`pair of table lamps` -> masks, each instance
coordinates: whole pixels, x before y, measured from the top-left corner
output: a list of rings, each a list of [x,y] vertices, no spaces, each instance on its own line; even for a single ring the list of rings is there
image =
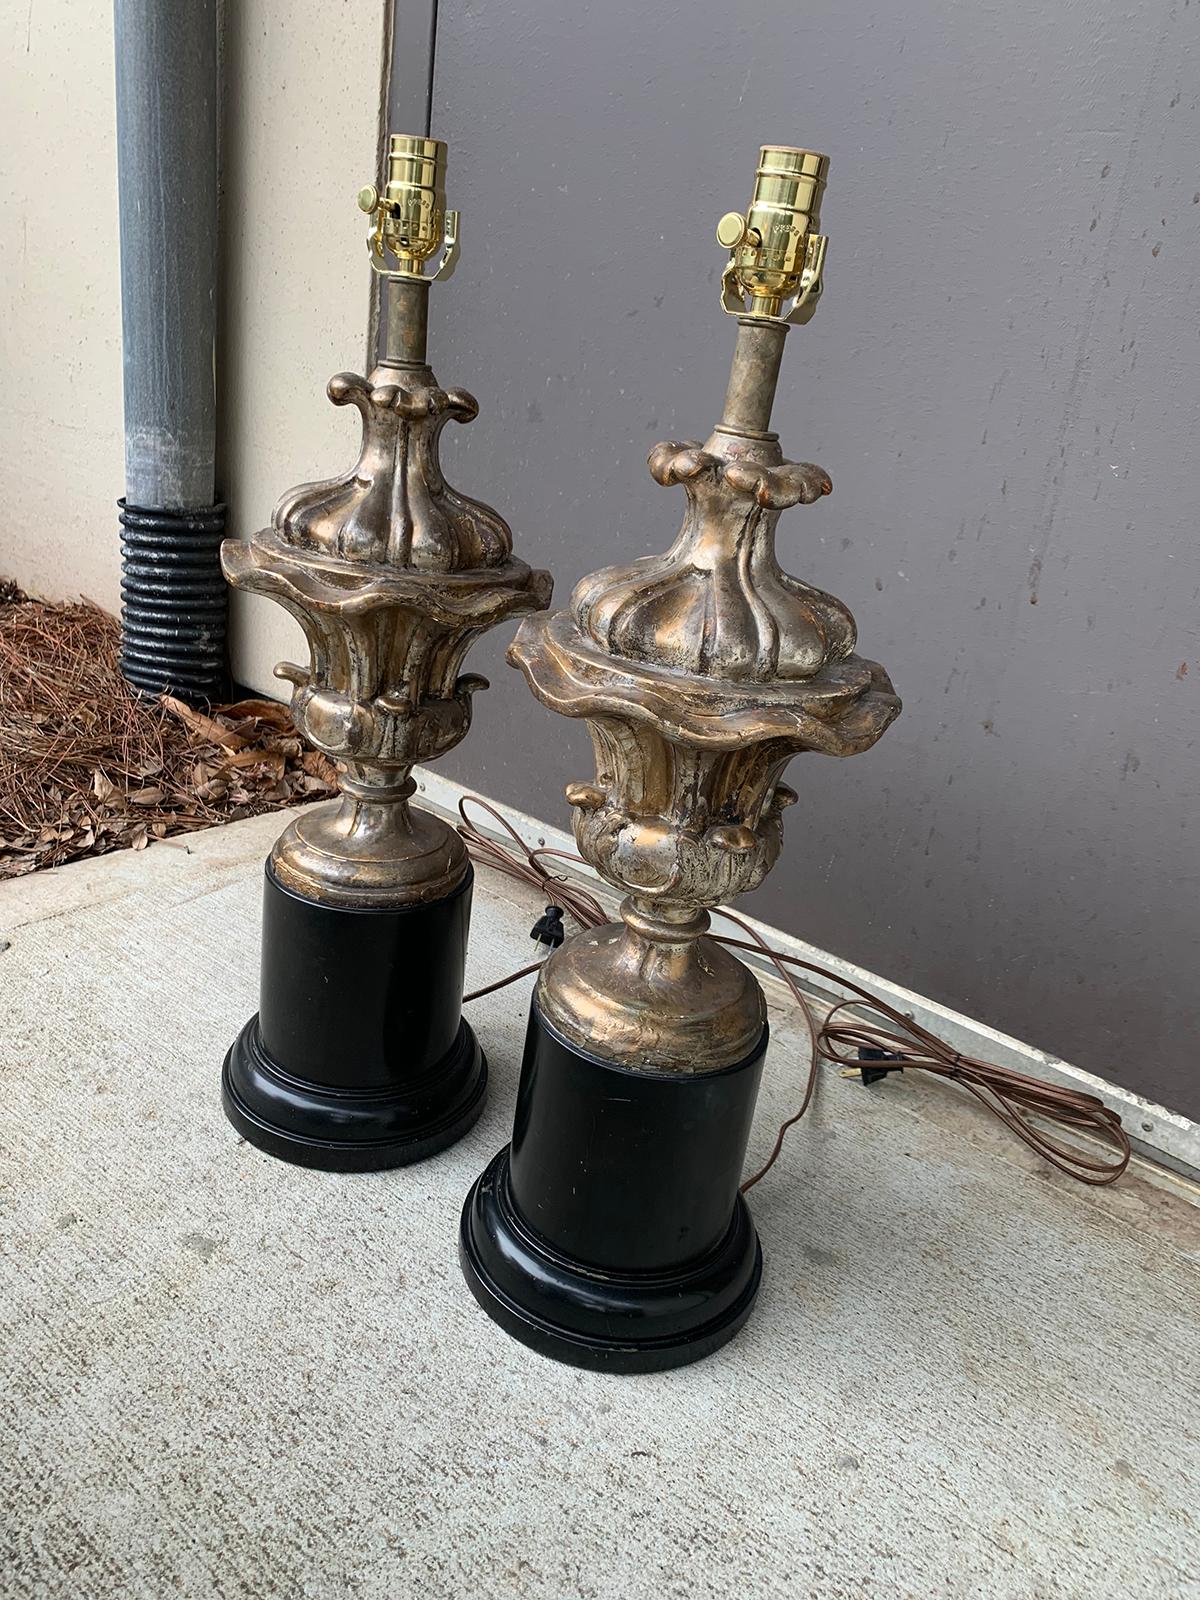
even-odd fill
[[[385,356],[368,377],[336,375],[328,395],[362,412],[359,462],[343,477],[290,490],[261,534],[222,548],[229,583],[274,598],[297,617],[309,641],[308,665],[280,664],[299,732],[338,764],[340,800],[304,811],[283,833],[266,863],[260,1008],[231,1048],[222,1073],[225,1111],[245,1138],[283,1160],[344,1171],[404,1166],[459,1139],[483,1108],[487,1063],[460,1010],[473,872],[463,841],[446,822],[411,804],[413,764],[433,760],[465,737],[481,678],[461,670],[469,647],[484,630],[524,615],[508,656],[545,706],[588,723],[596,775],[567,785],[580,855],[623,896],[618,921],[570,936],[542,965],[532,1000],[512,1140],[476,1181],[463,1208],[459,1258],[481,1306],[514,1337],[564,1362],[616,1371],[662,1370],[700,1358],[733,1336],[748,1316],[761,1279],[761,1250],[739,1183],[768,1037],[764,992],[747,966],[708,936],[708,910],[760,884],[781,850],[786,764],[800,750],[847,756],[871,746],[900,710],[885,671],[855,654],[855,621],[841,602],[781,571],[773,544],[779,512],[831,492],[821,467],[785,461],[769,421],[787,332],[814,314],[826,251],[818,217],[828,166],[825,156],[791,147],[762,147],[750,208],[721,218],[716,236],[729,253],[721,301],[739,326],[722,418],[706,442],[657,444],[648,461],[658,483],[684,485],[688,511],[671,550],[583,578],[566,609],[550,613],[551,577],[516,558],[504,519],[447,484],[438,457],[443,426],[478,414],[466,390],[441,388],[426,360],[429,285],[454,269],[459,218],[445,207],[445,144],[396,134],[389,141],[385,187],[363,189],[372,266],[387,280]]]

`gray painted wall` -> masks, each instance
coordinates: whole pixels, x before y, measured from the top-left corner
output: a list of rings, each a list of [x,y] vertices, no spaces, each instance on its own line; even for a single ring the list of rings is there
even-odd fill
[[[734,331],[717,306],[716,216],[746,203],[759,142],[803,143],[830,153],[828,293],[813,323],[790,337],[776,419],[787,452],[831,471],[833,499],[785,514],[779,544],[785,567],[846,599],[859,618],[862,651],[888,666],[907,709],[873,752],[844,763],[813,755],[794,762],[786,854],[751,909],[806,938],[1182,1110],[1200,1114],[1196,1061],[1197,858],[1193,812],[1200,671],[1194,446],[1200,421],[1197,302],[1200,169],[1197,57],[1200,3],[1010,0],[1005,6],[912,0],[659,4],[441,0],[432,132],[451,141],[450,203],[463,211],[463,261],[453,282],[435,291],[434,366],[478,395],[483,415],[444,440],[449,476],[510,517],[523,555],[556,571],[560,604],[585,570],[666,546],[682,517],[683,493],[653,485],[644,458],[657,439],[702,436],[718,415]],[[562,784],[592,771],[583,729],[543,710],[504,662],[501,635],[477,649],[471,664],[494,679],[470,737],[445,764],[448,774],[563,825]]]

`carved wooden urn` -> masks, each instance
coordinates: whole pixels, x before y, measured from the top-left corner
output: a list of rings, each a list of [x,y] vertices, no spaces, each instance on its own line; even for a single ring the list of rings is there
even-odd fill
[[[387,281],[386,355],[368,377],[339,373],[327,387],[332,403],[357,407],[364,427],[359,459],[344,476],[295,488],[281,498],[269,527],[245,542],[225,541],[223,568],[233,587],[273,598],[296,617],[308,638],[309,661],[275,668],[293,686],[292,711],[299,731],[338,764],[340,800],[303,811],[277,841],[266,866],[260,1008],[229,1051],[222,1080],[226,1112],[244,1136],[284,1160],[337,1169],[379,1168],[416,1160],[458,1138],[482,1109],[487,1065],[460,1008],[473,872],[464,845],[452,827],[412,804],[412,765],[433,760],[458,743],[469,729],[473,696],[487,681],[461,670],[468,648],[487,628],[550,603],[551,579],[513,556],[511,532],[498,512],[450,487],[438,457],[444,428],[473,420],[479,407],[465,389],[441,387],[426,360],[429,284],[450,274],[458,249],[458,216],[444,207],[445,144],[396,134],[390,139],[386,185],[362,190],[358,202],[372,217],[371,264]]]
[[[901,709],[885,670],[855,653],[855,621],[842,602],[781,570],[774,543],[781,512],[820,501],[833,487],[820,466],[786,461],[769,421],[788,327],[811,317],[821,291],[825,246],[818,218],[828,161],[811,151],[764,146],[749,212],[722,217],[717,238],[731,253],[721,288],[724,308],[738,318],[737,341],[722,418],[707,441],[656,445],[648,464],[659,484],[681,484],[688,499],[683,525],[668,553],[601,570],[577,584],[568,609],[525,619],[508,655],[550,709],[586,721],[595,751],[595,776],[567,786],[580,853],[623,897],[619,921],[573,936],[545,962],[533,998],[513,1139],[478,1181],[464,1208],[460,1259],[479,1302],[516,1337],[561,1360],[616,1370],[662,1369],[699,1358],[731,1337],[746,1319],[761,1279],[761,1249],[738,1185],[768,1037],[765,997],[751,970],[708,935],[708,910],[758,886],[782,848],[782,813],[798,796],[781,781],[791,757],[807,750],[848,757],[873,745]]]

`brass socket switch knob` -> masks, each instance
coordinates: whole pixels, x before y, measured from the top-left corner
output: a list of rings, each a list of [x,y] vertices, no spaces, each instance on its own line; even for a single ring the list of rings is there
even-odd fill
[[[746,239],[748,228],[745,218],[740,213],[731,211],[721,217],[716,228],[717,242],[725,248],[731,250],[738,248]]]
[[[379,202],[379,193],[374,185],[366,185],[359,190],[357,197],[357,204],[362,211],[369,214],[374,212]]]

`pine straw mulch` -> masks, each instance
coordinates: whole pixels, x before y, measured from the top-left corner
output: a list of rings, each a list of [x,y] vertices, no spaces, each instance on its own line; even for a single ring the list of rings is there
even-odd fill
[[[249,699],[201,713],[166,695],[157,702],[136,696],[120,673],[118,621],[90,602],[54,604],[26,597],[12,582],[0,581],[0,880],[119,848],[145,849],[151,842],[336,793],[335,770],[328,758],[304,746],[285,707],[269,700]]]

